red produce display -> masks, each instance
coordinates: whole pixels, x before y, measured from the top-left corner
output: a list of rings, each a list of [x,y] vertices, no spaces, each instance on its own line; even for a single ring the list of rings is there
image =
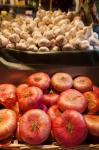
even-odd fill
[[[42,110],[47,113],[48,109],[47,106],[41,103],[40,103],[33,108],[34,109],[38,109]]]
[[[12,136],[14,131],[15,131],[17,124],[17,117],[15,112],[9,109],[3,109],[1,110],[0,111],[0,140],[3,140],[9,137],[10,136]]]
[[[43,96],[43,93],[41,89],[37,87],[31,86],[33,87],[28,87],[23,90],[21,94],[21,97],[18,99],[19,103],[19,107],[22,112],[24,112],[30,109],[32,109],[36,107],[36,105],[37,107],[40,102]]]
[[[86,92],[92,90],[92,88],[93,84],[90,78],[85,76],[80,76],[76,78],[75,78],[73,82],[73,84],[74,88],[81,92]]]
[[[93,91],[95,95],[96,93],[96,95],[99,99],[99,87],[95,86],[93,86]]]
[[[90,92],[85,92],[84,95],[88,103],[88,112],[91,113],[95,113],[99,111],[99,98],[95,95],[97,94],[93,94],[95,93],[88,91]]]
[[[57,103],[57,102],[59,95],[54,93],[47,93],[49,94],[44,94],[43,96],[43,100],[42,100],[45,105],[49,107]]]
[[[57,73],[52,76],[51,80],[51,84],[54,89],[61,92],[71,88],[72,86],[72,79],[71,75],[70,75],[67,73],[59,72],[61,73]]]
[[[57,142],[60,144],[66,146],[64,147],[69,147],[76,146],[80,144],[84,141],[87,136],[88,131],[87,128],[85,121],[82,115],[78,112],[74,110],[67,110],[61,115],[63,116],[57,117],[54,121],[53,119],[52,125],[52,129]]]
[[[21,84],[17,87],[16,91],[18,98],[20,98],[22,93],[23,93],[23,90],[28,87],[28,84]]]
[[[15,105],[17,101],[16,92],[16,87],[14,85],[10,84],[0,84],[0,103],[6,107],[4,108],[11,108]]]
[[[48,114],[51,120],[53,121],[54,119],[62,114],[60,110],[59,109],[58,105],[55,105],[51,106],[48,110]]]
[[[50,76],[49,78],[48,74],[41,72],[37,73],[35,73],[28,77],[27,82],[30,86],[36,86],[42,89],[43,90],[45,90],[49,88],[50,84]]]
[[[89,133],[95,136],[98,136],[99,138],[99,116],[97,115],[98,116],[94,115],[85,115],[84,117],[89,131]]]
[[[58,71],[54,75],[51,69],[50,76],[46,73],[42,72],[32,73],[32,75],[27,74],[18,74],[19,79],[23,75],[24,79],[19,82],[14,82],[17,86],[9,83],[0,84],[0,102],[2,110],[0,110],[0,140],[1,142],[10,138],[14,141],[13,138],[20,143],[25,143],[33,145],[48,144],[56,141],[59,144],[65,147],[71,147],[76,146],[84,142],[85,139],[90,141],[90,138],[86,138],[87,134],[93,137],[99,137],[99,88],[95,84],[89,77],[85,76],[79,76],[75,75],[75,73],[71,75],[67,73]],[[11,78],[9,81],[11,81],[12,77]]]
[[[63,111],[67,110],[68,109],[73,109],[81,113],[83,113],[87,107],[87,102],[85,98],[82,93],[81,93],[78,91],[74,89],[69,89],[69,90],[62,92],[59,97],[58,104],[59,108]]]
[[[43,111],[41,110],[36,109],[34,110],[30,110],[25,113],[21,118],[19,124],[19,129],[20,135],[23,141],[24,141],[29,144],[35,145],[43,143],[48,137],[50,133],[51,129],[51,122],[48,115]]]

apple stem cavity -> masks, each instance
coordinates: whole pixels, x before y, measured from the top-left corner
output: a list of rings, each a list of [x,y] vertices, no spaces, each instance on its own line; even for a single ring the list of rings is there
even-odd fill
[[[69,133],[72,133],[73,127],[71,123],[69,121],[66,125],[66,128]]]
[[[38,131],[39,130],[39,126],[37,122],[33,122],[32,125],[32,130],[34,131]]]
[[[24,97],[26,98],[30,96],[30,93],[25,93]]]
[[[64,81],[66,80],[66,77],[61,77],[61,80]]]

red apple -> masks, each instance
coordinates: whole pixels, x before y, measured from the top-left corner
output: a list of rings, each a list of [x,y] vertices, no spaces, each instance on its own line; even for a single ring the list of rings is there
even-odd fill
[[[17,101],[16,103],[11,109],[15,112],[18,117],[19,114],[19,103]]]
[[[98,136],[99,138],[99,116],[93,115],[85,115],[84,117],[89,131],[89,133],[95,136]]]
[[[57,102],[59,95],[54,93],[47,93],[49,94],[45,94],[44,93],[43,98],[42,100],[45,105],[49,107],[57,103]]]
[[[99,98],[97,98],[97,97],[94,93],[90,91],[91,92],[85,92],[84,95],[87,101],[88,105],[88,112],[93,113],[95,113],[99,111]]]
[[[19,107],[22,113],[23,112],[24,112],[30,109],[32,109],[36,107],[36,105],[37,107],[40,102],[41,104],[41,100],[43,96],[43,93],[41,89],[37,87],[31,86],[33,87],[28,87],[23,90],[21,94],[21,98],[19,98]]]
[[[93,92],[97,97],[98,99],[99,97],[99,87],[95,86],[93,86]]]
[[[59,108],[63,111],[64,111],[68,109],[73,109],[81,113],[82,113],[86,110],[87,106],[87,102],[84,96],[83,95],[83,94],[78,91],[74,89],[69,89],[69,90],[62,92],[59,97],[58,104]]]
[[[51,120],[53,121],[56,117],[61,116],[61,113],[59,109],[58,105],[55,105],[51,106],[48,110],[48,114]]]
[[[36,86],[42,89],[43,90],[45,90],[49,88],[50,84],[50,76],[49,78],[48,74],[41,72],[37,72],[39,73],[35,73],[29,76],[27,80],[27,83],[31,86]]]
[[[61,72],[59,73],[57,73],[52,76],[51,80],[51,84],[54,89],[61,92],[71,88],[72,86],[72,78],[69,74]]]
[[[21,84],[17,87],[16,91],[18,98],[21,97],[21,94],[24,89],[28,87],[28,85],[26,84]]]
[[[0,84],[0,102],[3,106],[4,105],[5,108],[11,108],[15,105],[17,101],[16,92],[16,87],[14,85],[10,84]]]
[[[34,109],[40,109],[47,113],[48,109],[47,106],[41,103],[37,103],[39,104],[35,106]]]
[[[73,84],[74,88],[81,92],[86,92],[92,90],[92,88],[93,84],[90,78],[85,76],[80,76],[76,78],[75,78],[73,82]]]
[[[20,135],[23,141],[29,144],[34,145],[42,144],[48,137],[50,133],[51,129],[51,122],[48,115],[43,111],[38,109],[33,109],[35,110],[30,110],[25,113],[21,118],[19,123],[19,127]]]
[[[58,143],[66,147],[71,147],[76,146],[80,144],[84,141],[87,136],[88,130],[84,119],[82,115],[78,112],[74,110],[66,110],[61,116],[56,118],[52,123],[52,127],[54,135],[55,138]]]
[[[0,140],[3,140],[11,136],[11,134],[12,136],[14,131],[15,131],[17,123],[17,117],[15,112],[9,109],[3,109],[1,110],[0,111]]]

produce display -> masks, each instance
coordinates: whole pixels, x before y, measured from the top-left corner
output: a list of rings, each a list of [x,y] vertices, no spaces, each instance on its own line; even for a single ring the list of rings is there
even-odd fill
[[[36,14],[35,18],[23,16],[18,16],[15,18],[9,21],[6,20],[2,21],[0,29],[0,47],[3,48],[14,49],[26,51],[39,52],[55,52],[59,51],[76,50],[90,50],[99,49],[99,38],[97,33],[93,32],[93,29],[92,24],[89,26],[85,26],[83,22],[79,16],[77,16],[75,11],[68,12],[68,13],[57,10],[52,12],[43,10],[44,9],[39,9]]]
[[[71,147],[76,146],[83,143],[89,135],[99,138],[99,87],[95,86],[91,78],[87,76],[82,75],[74,78],[69,74],[64,72],[57,72],[50,77],[47,73],[41,72],[37,72],[27,77],[24,83],[20,83],[17,87],[10,83],[0,84],[0,104],[3,108],[0,111],[0,130],[0,142],[7,140],[9,137],[12,140],[16,139],[20,143],[26,143],[32,145],[38,145],[55,141],[60,145],[67,147]]]

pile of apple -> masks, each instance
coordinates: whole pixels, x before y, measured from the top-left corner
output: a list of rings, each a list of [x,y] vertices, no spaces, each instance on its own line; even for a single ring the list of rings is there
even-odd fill
[[[31,75],[27,78],[25,84],[22,83],[17,87],[11,84],[0,84],[0,103],[4,108],[0,110],[0,142],[14,135],[19,141],[34,145],[42,144],[48,139],[50,134],[60,145],[66,146],[64,147],[76,146],[84,142],[88,134],[88,133],[99,138],[99,88],[95,86],[91,79],[86,76],[80,76],[73,78],[67,73],[62,72],[56,73],[50,78],[49,75],[43,72],[39,72]]]

